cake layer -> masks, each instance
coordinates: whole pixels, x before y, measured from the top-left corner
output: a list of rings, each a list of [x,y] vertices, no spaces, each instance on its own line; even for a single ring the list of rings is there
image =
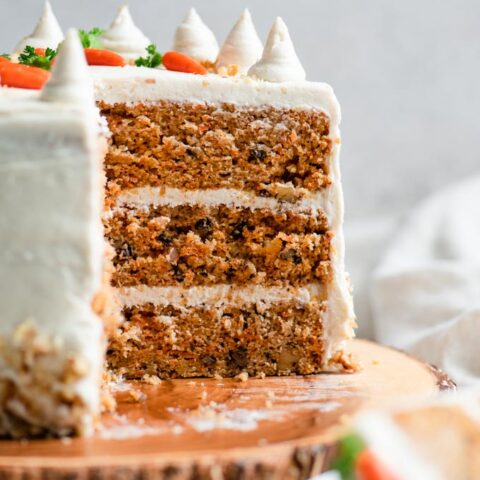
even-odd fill
[[[314,192],[330,184],[328,162],[331,153],[333,141],[330,137],[330,120],[323,111],[264,106],[260,108],[236,106],[232,104],[197,104],[186,102],[173,102],[161,100],[150,104],[110,104],[99,102],[102,114],[107,120],[112,133],[111,146],[105,160],[109,191],[115,194],[121,189],[145,186],[165,186],[188,189],[233,188],[261,192],[270,184],[291,182],[295,185]]]
[[[116,253],[113,280],[116,287],[140,285],[161,286],[180,284],[184,287],[225,283],[244,284],[248,283],[273,284],[288,282],[294,285],[303,285],[313,282],[325,282],[330,272],[329,261],[331,237],[324,214],[312,215],[302,214],[289,211],[277,212],[265,209],[231,208],[221,205],[210,207],[195,205],[183,205],[175,207],[162,206],[146,210],[135,210],[123,209],[105,220],[106,234]]]
[[[115,370],[129,378],[141,378],[146,374],[167,378],[207,376],[219,375],[229,377],[246,371],[251,375],[265,374],[270,375],[309,374],[321,371],[324,349],[322,315],[326,307],[326,302],[313,301],[304,304],[291,300],[260,307],[256,304],[225,305],[220,309],[213,305],[185,307],[144,305],[125,309],[126,320],[122,328],[112,340],[107,354],[109,363]]]

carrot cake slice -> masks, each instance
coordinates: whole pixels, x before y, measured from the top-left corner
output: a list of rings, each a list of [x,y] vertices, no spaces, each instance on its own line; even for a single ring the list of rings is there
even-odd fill
[[[164,68],[126,67],[92,67],[97,102],[112,134],[104,165],[107,178],[105,236],[115,250],[113,284],[123,307],[124,323],[109,342],[108,365],[128,378],[141,378],[147,374],[165,378],[207,376],[307,374],[353,368],[344,346],[353,333],[354,317],[347,277],[344,270],[343,201],[339,164],[340,136],[340,108],[330,85],[307,81],[284,22],[276,19],[263,50],[248,12],[243,13],[220,51],[218,68],[212,69],[213,50],[219,55],[210,32],[193,10],[175,34],[175,47],[198,61],[196,70],[183,71],[185,58],[172,51],[163,55]]]

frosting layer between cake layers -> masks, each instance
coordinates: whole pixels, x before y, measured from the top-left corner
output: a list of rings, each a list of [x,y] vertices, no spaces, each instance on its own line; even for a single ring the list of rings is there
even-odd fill
[[[338,162],[340,109],[331,87],[325,84],[306,82],[269,83],[244,77],[197,76],[129,67],[122,69],[93,68],[97,101],[112,130],[112,141],[106,161],[109,212],[105,216],[107,236],[116,249],[114,283],[123,302],[126,324],[109,349],[112,366],[139,376],[143,373],[173,376],[248,373],[300,373],[351,368],[343,352],[345,341],[353,335],[354,317],[348,283],[344,269],[343,200]],[[223,357],[210,354],[206,339],[210,335]],[[283,343],[292,346],[275,359],[275,352]],[[267,352],[266,357],[250,350],[254,345]]]

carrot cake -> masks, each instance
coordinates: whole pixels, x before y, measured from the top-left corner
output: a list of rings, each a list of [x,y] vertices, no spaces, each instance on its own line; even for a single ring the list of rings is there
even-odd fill
[[[307,82],[284,22],[277,18],[261,55],[258,46],[259,41],[249,15],[245,14],[230,34],[221,56],[221,68],[240,68],[249,75],[195,75],[161,69],[92,67],[97,101],[113,135],[105,161],[107,189],[106,237],[115,249],[113,283],[123,307],[125,322],[111,341],[108,353],[109,365],[130,378],[140,378],[145,374],[163,377],[233,376],[245,371],[252,375],[305,374],[351,368],[343,349],[345,339],[350,337],[353,318],[350,293],[343,265],[343,201],[338,166],[340,109],[331,88],[324,84]],[[175,44],[207,65],[212,59],[214,44],[195,12],[191,12],[176,34]]]
[[[102,317],[108,288],[103,285],[105,258],[105,246],[101,221],[102,203],[102,159],[106,144],[99,135],[98,116],[93,103],[93,89],[77,33],[72,31],[64,42],[54,73],[39,97],[10,100],[2,97],[0,103],[0,191],[2,246],[0,257],[0,286],[1,298],[0,325],[0,436],[32,436],[49,434],[90,433],[100,410],[100,389],[104,365],[105,338]]]
[[[105,238],[114,251],[111,284],[122,310],[122,324],[108,337],[107,367],[129,379],[141,379],[146,375],[164,378],[212,376],[307,374],[355,369],[346,348],[355,324],[349,283],[344,267],[343,198],[339,164],[340,138],[340,107],[330,85],[307,81],[284,21],[276,18],[263,48],[248,11],[244,12],[220,48],[212,32],[192,9],[175,33],[173,50],[161,54],[136,25],[125,5],[107,30],[94,29],[80,34],[93,81],[95,100],[108,133],[108,149],[102,163],[106,180],[103,219]],[[55,26],[49,6],[34,35],[38,42],[0,64],[0,99],[34,97],[35,93],[22,94],[17,87],[39,89],[40,77],[56,62]],[[44,121],[40,125],[54,134],[66,135]],[[69,218],[58,205],[58,220]],[[19,320],[14,315],[8,323],[17,327]],[[85,207],[90,204],[88,188],[84,196]],[[16,118],[16,109],[3,108]],[[59,69],[54,65],[52,83]]]

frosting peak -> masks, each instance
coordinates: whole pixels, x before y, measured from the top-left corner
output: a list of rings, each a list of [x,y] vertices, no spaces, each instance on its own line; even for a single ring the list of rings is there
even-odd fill
[[[206,61],[212,63],[216,61],[219,50],[217,41],[212,31],[204,23],[194,8],[191,8],[187,16],[184,20],[178,27],[175,33],[173,45],[172,49],[190,56],[202,62]]]
[[[111,25],[101,37],[101,41],[104,48],[111,50],[121,55],[127,59],[135,59],[145,54],[145,49],[151,42],[134,23],[127,5],[123,5],[119,9],[117,14]]]
[[[59,43],[63,41],[64,36],[58,21],[53,12],[50,2],[47,0],[44,5],[44,9],[32,34],[22,39],[15,49],[15,53],[21,53],[27,45],[37,48],[46,48],[48,47],[56,49]]]
[[[57,60],[53,68],[51,77],[41,93],[40,99],[49,102],[59,102],[71,104],[78,104],[94,106],[93,83],[90,75],[88,69],[83,48],[76,30],[72,29],[67,32],[65,40],[60,47]]]
[[[257,63],[250,68],[248,74],[263,80],[273,82],[302,81],[306,79],[306,74],[298,58],[288,31],[287,27],[281,18],[277,17],[270,31],[262,57]]]
[[[217,67],[227,67],[230,65],[237,65],[239,73],[247,73],[249,68],[257,62],[261,58],[263,50],[262,42],[259,38],[252,20],[249,10],[245,9],[243,13],[234,26],[228,35],[220,51],[217,62]]]

